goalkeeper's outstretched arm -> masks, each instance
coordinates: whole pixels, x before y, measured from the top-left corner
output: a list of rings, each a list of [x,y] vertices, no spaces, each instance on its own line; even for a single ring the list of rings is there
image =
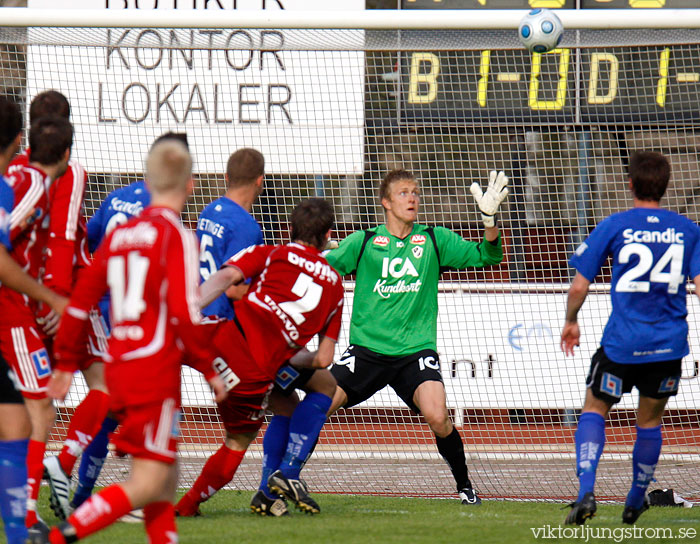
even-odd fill
[[[483,192],[480,185],[475,182],[470,186],[470,191],[480,209],[485,230],[485,238],[489,241],[493,241],[497,239],[499,230],[496,224],[496,214],[499,207],[508,194],[508,190],[507,186],[509,179],[507,175],[502,171],[491,171],[489,175],[489,179],[486,192]]]

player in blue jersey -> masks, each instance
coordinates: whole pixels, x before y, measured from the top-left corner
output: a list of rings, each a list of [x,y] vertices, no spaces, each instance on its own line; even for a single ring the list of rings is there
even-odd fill
[[[199,216],[196,233],[200,243],[200,277],[202,283],[216,272],[223,263],[241,250],[250,246],[263,244],[263,237],[261,228],[251,214],[252,207],[263,189],[264,167],[264,156],[256,150],[248,148],[242,148],[232,154],[228,159],[226,172],[227,190],[225,194],[205,207]],[[223,294],[202,310],[203,315],[208,316],[214,315],[228,319],[233,319],[232,299]],[[228,293],[235,299],[241,297],[246,287],[244,286]]]
[[[624,523],[633,524],[648,507],[645,495],[659,458],[662,444],[661,420],[668,398],[677,394],[681,373],[681,359],[689,353],[686,296],[686,279],[691,278],[700,298],[700,227],[685,217],[659,206],[670,179],[670,164],[663,155],[653,152],[635,152],[631,158],[629,168],[629,185],[634,201],[633,209],[612,215],[601,222],[575,252],[569,262],[577,271],[569,290],[565,323],[561,336],[561,348],[569,356],[581,340],[577,314],[585,300],[590,285],[608,258],[612,257],[611,299],[612,311],[603,333],[600,347],[593,356],[587,382],[587,392],[575,437],[579,494],[565,522],[579,525],[595,515],[596,508],[594,489],[597,465],[605,443],[605,419],[612,406],[636,386],[640,395],[637,413],[637,435],[633,453],[633,476],[622,517]]]
[[[87,224],[89,252],[94,253],[104,238],[116,227],[125,223],[133,217],[139,216],[145,207],[150,204],[151,196],[143,179],[129,185],[113,190],[105,199]],[[74,510],[90,497],[108,450],[109,436],[117,427],[117,421],[107,416],[99,432],[83,453],[80,464],[78,485],[70,504]],[[187,136],[183,133],[167,132],[156,139],[153,145],[163,140],[170,139],[178,140],[188,147]],[[98,305],[109,330],[109,312],[110,300],[107,294]]]
[[[26,458],[31,426],[22,396],[15,387],[12,373],[6,361],[0,355],[0,511],[8,544],[24,543],[27,536],[25,521],[27,494],[26,486],[27,480]],[[2,176],[19,147],[22,127],[22,116],[19,107],[4,96],[0,96],[0,283],[47,304],[60,316],[68,301],[39,283],[24,271],[11,255],[12,246],[10,240],[10,219],[14,204],[14,193]]]

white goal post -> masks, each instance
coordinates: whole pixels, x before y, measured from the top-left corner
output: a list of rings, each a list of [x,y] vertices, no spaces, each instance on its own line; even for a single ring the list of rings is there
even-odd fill
[[[226,158],[239,146],[259,147],[266,157],[266,189],[253,211],[270,243],[286,240],[288,211],[300,198],[326,196],[335,204],[339,237],[383,221],[376,190],[385,172],[401,166],[416,173],[422,188],[420,223],[445,226],[478,241],[482,224],[467,188],[475,181],[483,183],[490,169],[504,169],[512,179],[512,190],[500,216],[506,256],[503,264],[485,270],[443,273],[439,295],[438,344],[449,409],[464,440],[473,482],[486,498],[565,499],[576,494],[573,435],[588,367],[610,310],[607,266],[581,312],[582,344],[575,358],[564,358],[558,343],[571,271],[566,259],[599,220],[632,204],[624,183],[629,152],[643,148],[663,151],[672,161],[672,184],[664,204],[700,221],[700,10],[556,10],[566,30],[560,47],[551,53],[531,55],[521,46],[515,31],[525,10],[355,10],[55,9],[1,8],[0,17],[0,91],[26,106],[35,93],[53,87],[69,97],[76,134],[74,154],[90,174],[84,209],[89,218],[111,190],[141,178],[143,158],[151,141],[165,131],[188,132],[199,186],[182,219],[191,228],[203,206],[223,193]],[[305,475],[313,491],[432,496],[452,495],[452,477],[439,456],[430,429],[387,388],[356,408],[335,414],[327,423]],[[691,353],[683,362],[683,381],[664,421],[665,444],[657,474],[660,487],[672,487],[686,498],[700,500],[700,308],[694,297],[688,299]],[[182,485],[188,485],[223,437],[208,388],[194,372],[183,371]],[[633,440],[636,396],[628,396],[611,414],[606,451],[600,464],[599,497],[618,500],[626,495]],[[232,486],[241,489],[257,488],[262,437],[253,444]],[[72,410],[85,393],[79,381],[62,410],[52,446],[59,444]],[[100,483],[120,479],[124,461],[110,457]],[[344,330],[338,349],[345,350],[354,288],[348,279]]]
[[[516,29],[526,10],[417,10],[325,11],[321,10],[296,12],[267,10],[251,11],[204,9],[191,12],[185,18],[179,10],[156,10],[42,9],[3,8],[2,25],[7,27],[130,28],[166,28],[337,29],[390,30],[423,30]],[[697,9],[573,10],[555,10],[566,29],[637,29],[700,28],[700,13]]]

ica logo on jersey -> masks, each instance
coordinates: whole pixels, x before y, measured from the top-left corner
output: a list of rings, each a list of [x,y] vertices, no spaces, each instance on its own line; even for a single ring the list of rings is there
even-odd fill
[[[386,257],[383,259],[382,272],[382,277],[387,278],[390,274],[391,277],[399,279],[407,275],[418,277],[418,273],[416,269],[409,259],[403,259],[399,257],[392,259]]]
[[[396,293],[419,292],[422,282],[418,279],[410,283],[412,278],[417,278],[419,274],[410,259],[405,259],[398,257],[392,259],[385,257],[382,263],[382,279],[378,279],[376,283],[373,291],[383,298],[388,299],[392,294]],[[389,284],[389,277],[400,280],[398,282]],[[406,281],[405,277],[410,281]]]

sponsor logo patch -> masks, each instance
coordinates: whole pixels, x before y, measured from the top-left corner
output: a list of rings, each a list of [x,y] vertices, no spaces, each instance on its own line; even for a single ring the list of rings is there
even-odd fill
[[[602,376],[600,390],[609,395],[617,398],[621,397],[622,393],[622,380],[618,377],[611,374],[605,371]]]
[[[378,246],[383,247],[387,246],[389,243],[389,238],[385,236],[375,236],[373,240],[373,244]]]
[[[659,393],[670,393],[677,392],[679,385],[679,376],[671,376],[673,377],[668,377],[662,381],[658,390]]]
[[[38,378],[43,378],[51,373],[50,360],[46,349],[43,348],[38,350],[31,353],[30,356],[36,370]]]
[[[410,241],[413,244],[423,245],[426,241],[426,236],[424,235],[417,234],[411,236]]]
[[[275,380],[276,385],[278,385],[281,389],[286,390],[299,375],[299,372],[293,367],[289,365],[281,367],[277,374]]]

